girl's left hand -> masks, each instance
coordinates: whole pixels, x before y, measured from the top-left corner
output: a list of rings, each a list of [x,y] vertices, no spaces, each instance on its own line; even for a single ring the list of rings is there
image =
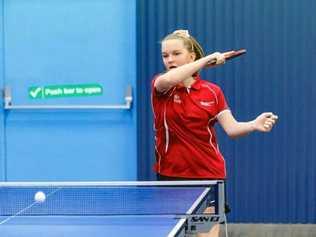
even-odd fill
[[[272,129],[278,118],[279,117],[271,112],[266,112],[261,114],[253,121],[254,123],[254,129],[258,131],[264,132],[268,132]]]

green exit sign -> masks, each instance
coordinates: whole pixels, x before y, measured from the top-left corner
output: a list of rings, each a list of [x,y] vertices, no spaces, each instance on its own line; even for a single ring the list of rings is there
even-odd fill
[[[101,85],[97,84],[78,84],[76,85],[61,85],[39,86],[35,86],[29,87],[28,92],[29,98],[34,99],[56,98],[65,97],[71,97],[92,96],[98,96],[103,94],[103,89]]]

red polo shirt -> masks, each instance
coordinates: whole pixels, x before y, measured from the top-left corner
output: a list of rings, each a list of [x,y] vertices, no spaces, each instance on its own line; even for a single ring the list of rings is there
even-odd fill
[[[194,84],[189,88],[178,86],[171,88],[167,93],[158,93],[154,87],[155,78],[152,82],[152,103],[154,116],[156,165],[154,167],[155,171],[162,175],[173,177],[196,178],[224,179],[226,175],[225,161],[219,149],[215,133],[214,125],[217,121],[216,116],[223,111],[228,109],[224,95],[220,87],[212,83],[202,80],[197,76]]]

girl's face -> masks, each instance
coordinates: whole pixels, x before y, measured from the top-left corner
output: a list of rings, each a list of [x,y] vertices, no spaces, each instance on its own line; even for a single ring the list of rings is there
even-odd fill
[[[194,61],[195,59],[195,55],[193,52],[189,52],[187,48],[184,45],[183,41],[179,39],[170,39],[163,41],[161,47],[163,62],[166,69],[168,71],[172,69]]]

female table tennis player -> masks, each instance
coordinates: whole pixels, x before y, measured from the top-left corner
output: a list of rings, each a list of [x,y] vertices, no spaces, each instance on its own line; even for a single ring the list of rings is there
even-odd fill
[[[214,128],[214,125],[217,121],[230,137],[234,138],[249,134],[254,131],[270,132],[278,117],[271,112],[266,112],[261,114],[253,120],[245,122],[237,122],[229,108],[224,95],[220,87],[214,83],[200,79],[199,70],[225,64],[225,59],[234,56],[234,51],[223,53],[213,53],[205,56],[202,47],[186,30],[178,30],[164,37],[161,43],[161,50],[162,58],[166,71],[155,76],[152,82],[152,102],[154,117],[156,162],[154,167],[158,180],[226,179],[225,161],[219,149]],[[215,237],[219,235],[219,224],[206,235]]]

